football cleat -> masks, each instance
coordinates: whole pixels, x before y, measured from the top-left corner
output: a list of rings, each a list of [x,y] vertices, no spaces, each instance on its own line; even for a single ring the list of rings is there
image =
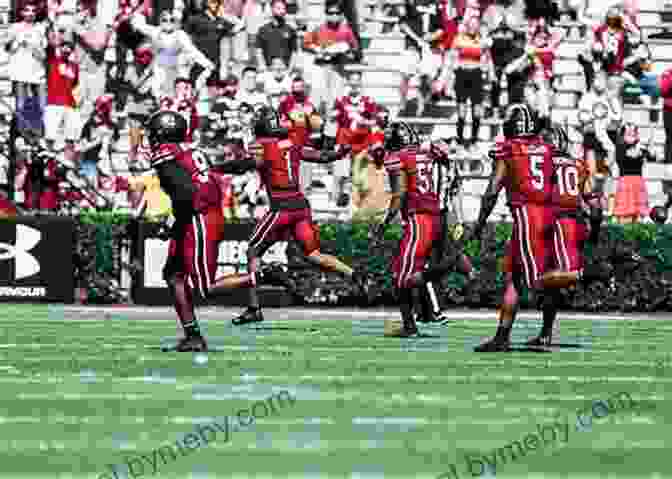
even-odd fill
[[[264,319],[261,309],[257,309],[248,307],[245,311],[238,316],[233,319],[232,322],[235,325],[242,325],[250,323],[262,322]]]
[[[510,350],[510,343],[509,339],[500,336],[496,336],[491,339],[475,347],[474,350],[476,352],[505,352]]]
[[[189,337],[186,337],[180,340],[176,346],[172,347],[168,347],[162,348],[162,351],[167,352],[207,352],[208,350],[207,344],[205,340],[202,336],[193,336]]]
[[[540,334],[540,335],[532,339],[528,340],[525,344],[531,347],[550,347],[552,343],[552,337]]]
[[[386,319],[384,323],[384,337],[392,337],[403,338],[416,337],[418,334],[418,329],[415,323],[411,324],[405,324],[399,319],[389,320],[391,319]]]

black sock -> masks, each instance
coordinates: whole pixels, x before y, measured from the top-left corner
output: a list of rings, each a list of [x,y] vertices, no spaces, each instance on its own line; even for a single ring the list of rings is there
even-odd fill
[[[552,337],[553,326],[557,313],[557,297],[556,292],[546,291],[544,296],[543,309],[543,323],[541,335],[545,337]]]
[[[413,319],[413,294],[411,289],[407,288],[403,288],[398,290],[399,301],[399,305],[402,318],[403,324],[406,329],[411,328],[411,329],[415,327],[415,322]]]
[[[501,320],[498,326],[495,337],[498,339],[502,339],[509,340],[511,332],[512,326],[512,324],[505,326]]]
[[[460,144],[464,144],[464,135],[465,119],[463,118],[459,118],[458,116],[457,125],[457,136]]]
[[[472,127],[472,142],[476,143],[478,140],[478,131],[479,133],[481,119],[478,117],[473,116]]]
[[[185,334],[188,338],[193,337],[201,337],[201,331],[198,322],[195,318],[190,322],[182,325],[185,332]]]

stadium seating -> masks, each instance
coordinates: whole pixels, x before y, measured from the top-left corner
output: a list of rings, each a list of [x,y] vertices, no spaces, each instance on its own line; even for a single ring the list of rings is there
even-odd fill
[[[402,34],[371,34],[366,32],[374,29],[364,29],[364,41],[368,46],[365,52],[363,64],[350,67],[363,72],[364,92],[391,108],[393,112],[398,111],[400,100],[400,85],[403,68],[400,61],[400,54],[405,46]],[[556,95],[552,114],[554,120],[577,125],[576,107],[585,87],[581,68],[576,59],[579,52],[584,46],[584,40],[573,34],[582,28],[581,24],[567,22],[562,24],[568,31],[568,38],[560,45],[555,66],[556,78]],[[14,102],[7,71],[8,54],[3,50],[0,54],[0,114],[9,117],[12,113]],[[648,40],[658,72],[672,65],[672,40]],[[662,200],[661,180],[663,176],[663,165],[648,164],[644,171],[648,182],[651,204],[659,204]],[[672,24],[662,23],[660,13],[654,10],[644,10],[640,18],[642,28],[647,36],[668,29],[672,29]],[[127,130],[123,130],[121,139],[115,146],[113,164],[119,173],[128,173],[127,153],[129,146]],[[648,107],[639,105],[626,105],[625,117],[643,127],[643,137],[648,139],[649,121]],[[320,23],[323,17],[324,0],[307,0],[303,20],[311,27]],[[452,112],[447,118],[423,119],[422,123],[436,124],[443,137],[455,135],[456,115]],[[485,148],[496,132],[497,121],[485,118],[480,134]],[[655,138],[654,151],[658,158],[662,158],[665,136],[661,125],[657,125],[653,132]],[[486,180],[475,180],[464,190],[468,197],[473,197],[476,203]],[[438,105],[454,112],[454,103],[443,101]],[[473,216],[472,207],[466,206],[468,216]],[[6,26],[0,26],[0,38],[4,33]]]

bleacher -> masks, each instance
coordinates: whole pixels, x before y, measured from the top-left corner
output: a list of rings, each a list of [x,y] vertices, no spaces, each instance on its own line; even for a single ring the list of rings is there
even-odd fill
[[[404,47],[404,37],[397,32],[383,35],[366,33],[374,29],[363,28],[363,36],[368,44],[362,65],[350,67],[363,72],[364,94],[368,95],[391,108],[393,112],[398,111],[401,100],[399,86],[401,81],[403,68],[400,64],[400,53]],[[581,67],[576,59],[585,42],[580,35],[581,30],[585,30],[581,24],[566,22],[561,24],[567,31],[567,36],[560,46],[555,64],[556,82],[556,92],[552,115],[554,120],[572,125],[578,125],[576,106],[585,88]],[[0,115],[11,116],[13,103],[12,92],[7,70],[8,54],[0,48]],[[651,204],[661,204],[664,200],[661,181],[664,174],[664,164],[647,164],[644,171],[649,189]],[[660,72],[672,65],[672,40],[648,40],[653,55],[655,71]],[[480,196],[485,187],[486,181],[481,173],[481,178],[473,178],[465,187],[465,211],[467,221],[475,216]],[[659,13],[652,4],[649,10],[642,10],[641,25],[646,37],[666,29],[672,30],[672,24],[664,24]],[[127,156],[129,148],[128,130],[124,130],[113,155],[113,165],[119,174],[129,174]],[[638,105],[625,105],[625,118],[643,127],[643,137],[648,139],[649,112],[647,107]],[[455,135],[457,117],[455,113],[447,117],[439,118],[407,119],[411,122],[437,125],[443,137]],[[323,19],[324,0],[308,0],[305,15],[302,19],[311,28],[320,24]],[[487,118],[482,121],[480,136],[485,149],[497,131],[498,121]],[[660,121],[653,131],[655,137],[654,152],[659,159],[663,157],[665,135]],[[319,205],[324,205],[324,193],[317,193]],[[506,211],[501,203],[495,211],[505,215]],[[455,107],[448,100],[438,106]],[[659,103],[652,108],[661,108]],[[470,134],[468,125],[466,135]]]

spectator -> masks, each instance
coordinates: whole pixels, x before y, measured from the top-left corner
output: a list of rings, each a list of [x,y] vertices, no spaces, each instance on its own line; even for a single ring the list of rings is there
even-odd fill
[[[254,107],[261,105],[268,105],[269,101],[268,97],[260,88],[257,69],[253,67],[246,67],[242,72],[242,89],[237,94],[236,98],[241,104],[245,103]]]
[[[423,77],[417,64],[410,62],[409,71],[402,72],[402,80],[400,86],[400,92],[401,102],[399,116],[404,117],[420,117],[424,111],[425,99],[426,82],[423,83]],[[445,85],[441,85],[441,90],[446,90]]]
[[[421,3],[416,0],[406,0],[400,20],[400,31],[405,34],[405,48],[408,50],[413,50],[422,55],[426,53],[430,42],[436,33],[441,31],[443,27],[441,13],[434,2],[423,2]]]
[[[322,124],[322,120],[312,100],[307,94],[307,87],[303,78],[297,75],[292,81],[290,94],[283,99],[279,106],[279,114],[282,125],[288,129],[289,134],[289,138],[293,145],[302,146],[307,144],[312,132],[321,128]],[[314,165],[307,162],[301,162],[301,181],[307,192],[311,189],[313,181],[312,174]]]
[[[336,139],[339,145],[349,145],[351,149],[350,161],[343,159],[336,162],[334,176],[338,188],[337,205],[343,207],[347,205],[346,183],[351,182],[354,189],[357,193],[357,201],[352,205],[356,208],[362,208],[370,193],[368,181],[368,165],[369,161],[368,152],[368,141],[371,135],[372,128],[375,127],[379,108],[370,97],[362,95],[362,75],[358,72],[351,72],[348,77],[349,93],[338,98],[335,103],[336,121],[338,127]]]
[[[17,170],[15,180],[15,189],[23,199],[22,206],[29,210],[55,211],[59,208],[60,185],[64,177],[63,169],[58,167],[55,156],[49,153],[44,143],[37,147],[31,146],[20,136],[16,141],[17,161]]]
[[[638,127],[631,123],[626,123],[619,132],[616,150],[616,161],[618,165],[620,174],[616,192],[614,214],[620,224],[636,223],[649,215],[648,196],[646,182],[642,176],[644,162],[656,160],[651,154],[649,149],[641,145]],[[650,140],[653,141],[653,129]]]
[[[197,109],[197,98],[193,83],[190,78],[181,77],[176,79],[174,84],[175,92],[175,97],[162,97],[159,102],[159,108],[162,110],[168,110],[176,112],[182,115],[188,121],[188,129],[186,137],[186,143],[190,143],[194,141],[194,135],[199,127],[199,117]]]
[[[663,123],[666,137],[664,155],[664,163],[668,164],[672,164],[672,96],[666,96],[663,101]],[[672,193],[672,188],[670,188],[670,193]],[[669,78],[665,81],[670,82]],[[668,178],[668,180],[672,180],[672,178]],[[668,183],[672,183],[672,181],[668,181]]]
[[[492,42],[491,49],[491,54],[494,67],[495,77],[491,91],[491,103],[494,108],[499,110],[500,116],[503,110],[499,107],[505,108],[507,104],[500,104],[500,100],[504,91],[507,97],[517,96],[510,89],[507,77],[504,73],[505,68],[515,59],[524,54],[525,36],[524,32],[513,29],[510,19],[510,15],[503,15],[500,24],[489,34]]]
[[[208,217],[206,222],[208,230],[208,240],[220,241],[224,238],[225,222],[229,222],[239,219],[238,211],[239,207],[238,200],[234,193],[234,188],[233,184],[234,176],[221,173],[218,168],[219,164],[215,163],[209,171],[209,175],[212,180],[218,187],[222,196],[221,211],[217,211],[209,210]],[[235,145],[228,144],[224,144],[221,149],[222,164],[236,158]]]
[[[110,64],[108,74],[108,79],[111,83],[107,90],[112,90],[117,82],[121,81],[124,78],[127,65],[129,52],[133,52],[137,48],[145,41],[143,34],[132,27],[131,20],[135,15],[142,15],[146,18],[151,17],[152,12],[148,5],[138,0],[119,0],[119,10],[112,25],[114,33],[109,41],[113,48],[108,49],[109,54],[106,59]],[[122,98],[117,98],[117,109],[120,110],[124,107],[120,102]]]
[[[95,100],[95,110],[90,117],[83,125],[79,146],[79,169],[80,175],[87,177],[94,183],[98,180],[98,165],[100,161],[109,163],[111,159],[112,149],[113,145],[120,139],[119,127],[113,123],[112,116],[113,100],[112,96],[104,95]],[[111,169],[108,165],[104,169]]]
[[[74,144],[79,138],[81,125],[79,112],[76,108],[78,103],[75,98],[75,90],[79,83],[79,65],[73,61],[72,56],[74,45],[70,40],[66,40],[60,47],[51,47],[49,56],[47,100],[45,119],[45,136],[51,149],[62,139],[65,143],[65,151],[66,159],[69,163],[74,164]]]
[[[247,131],[241,117],[241,102],[237,99],[239,87],[239,79],[234,75],[230,75],[220,82],[221,87],[220,94],[214,103],[210,110],[209,120],[210,130],[216,131],[221,139],[238,146],[238,154],[242,153],[242,148],[244,147],[247,135]]]
[[[258,41],[258,35],[261,29],[268,21],[272,19],[272,12],[267,0],[247,0],[243,8],[243,18],[246,27],[247,43],[247,50],[250,62],[258,68],[267,67],[262,64],[259,58],[257,47]]]
[[[304,50],[315,55],[316,75],[311,84],[314,88],[312,92],[314,100],[320,109],[325,109],[333,104],[337,96],[343,92],[344,83],[345,64],[354,60],[355,53],[359,46],[351,29],[344,21],[342,11],[338,5],[331,5],[326,8],[327,22],[317,30],[306,34],[304,38]]]
[[[475,146],[477,142],[481,119],[483,115],[484,75],[491,70],[492,65],[489,61],[488,47],[486,42],[481,38],[478,20],[473,16],[464,26],[464,31],[457,36],[454,42],[453,47],[457,55],[455,86],[458,108],[457,136],[461,144],[467,148]],[[464,130],[468,109],[466,100],[470,100],[472,122],[471,135],[471,141],[467,144],[464,139]]]
[[[592,48],[592,55],[596,65],[592,65],[584,63],[584,68],[598,68],[607,72],[610,77],[614,77],[612,83],[616,89],[619,96],[621,92],[623,84],[621,77],[624,70],[624,62],[628,51],[629,37],[629,33],[637,33],[636,38],[640,35],[636,32],[625,28],[631,24],[626,24],[623,17],[623,13],[620,7],[612,7],[608,9],[604,23],[594,28],[593,35],[588,39]],[[592,76],[591,72],[587,72],[587,76]]]
[[[579,111],[578,117],[583,133],[583,144],[584,156],[590,171],[594,176],[593,181],[597,183],[596,188],[601,192],[604,188],[606,179],[609,174],[609,158],[615,153],[615,145],[610,134],[615,128],[619,128],[622,120],[622,111],[619,103],[607,94],[607,78],[605,72],[598,72],[593,82],[592,88],[580,99],[578,107]],[[610,185],[607,190],[614,189]]]
[[[262,71],[270,67],[274,58],[280,58],[291,72],[294,68],[297,46],[297,34],[295,29],[286,22],[287,6],[285,0],[273,0],[271,4],[272,20],[263,26],[262,26],[257,35],[256,44],[257,53],[256,55],[258,68]]]
[[[262,75],[263,92],[268,96],[271,106],[276,110],[283,98],[288,95],[291,88],[291,77],[286,65],[281,58],[277,57],[272,59],[270,70]]]
[[[528,41],[525,50],[525,55],[512,62],[506,70],[509,75],[515,72],[521,73],[531,81],[536,92],[534,101],[541,125],[550,128],[551,114],[551,106],[553,102],[553,91],[552,87],[553,75],[553,67],[557,49],[564,36],[564,30],[551,31],[544,18],[530,20]]]
[[[189,17],[186,23],[185,30],[190,36],[196,48],[205,55],[211,63],[215,65],[214,74],[215,78],[221,78],[229,74],[228,56],[222,57],[221,43],[223,38],[231,37],[244,28],[244,23],[235,16],[225,14],[223,0],[208,0],[205,9],[201,12]],[[191,75],[192,81],[196,81],[204,70],[202,66],[196,65],[192,70]],[[226,56],[231,52],[227,51]]]
[[[163,11],[160,17],[160,27],[151,26],[146,24],[144,17],[138,16],[133,18],[132,23],[133,28],[147,36],[151,42],[154,52],[153,93],[156,97],[176,95],[173,87],[177,78],[182,76],[178,68],[178,62],[180,55],[186,56],[203,69],[196,83],[196,90],[200,91],[215,68],[215,63],[211,62],[192,42],[188,34],[177,28],[176,21],[171,12]]]
[[[129,161],[131,168],[135,168],[138,157],[138,149],[142,142],[143,134],[143,126],[149,116],[157,107],[156,98],[152,95],[153,71],[151,64],[153,57],[152,49],[148,46],[142,46],[135,50],[135,62],[127,71],[123,86],[128,95],[129,141]]]
[[[13,91],[16,101],[17,123],[19,130],[32,129],[38,132],[42,127],[42,116],[45,110],[47,94],[46,87],[46,70],[44,64],[46,57],[47,39],[45,26],[35,22],[37,8],[35,4],[27,3],[21,11],[21,21],[12,24],[8,30],[6,49],[10,53],[9,66],[9,74],[13,87]]]
[[[90,116],[93,111],[95,101],[105,93],[105,83],[104,54],[107,43],[111,36],[111,32],[106,32],[103,25],[94,17],[92,6],[80,2],[77,19],[73,26],[73,31],[76,43],[75,54],[80,67],[80,95],[81,99],[80,112],[83,118]]]
[[[657,123],[659,119],[659,112],[658,108],[652,108],[653,103],[657,103],[659,94],[656,87],[652,92],[647,89],[643,88],[640,82],[646,76],[654,76],[651,72],[652,55],[650,50],[646,44],[639,39],[633,39],[628,57],[624,60],[625,70],[623,73],[623,78],[625,83],[624,90],[624,97],[631,99],[635,99],[636,103],[643,104],[649,108],[649,121],[653,124]]]

